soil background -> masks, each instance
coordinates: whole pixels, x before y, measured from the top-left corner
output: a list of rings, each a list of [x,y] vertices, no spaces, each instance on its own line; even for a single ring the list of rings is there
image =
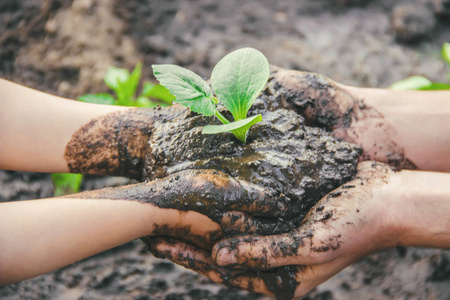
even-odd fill
[[[450,1],[411,0],[407,1],[371,0],[252,0],[248,1],[178,0],[0,0],[0,77],[51,93],[71,98],[90,92],[108,91],[101,81],[109,65],[132,69],[138,60],[144,62],[144,77],[152,81],[150,65],[154,63],[174,63],[188,68],[208,79],[215,63],[228,52],[246,46],[258,48],[267,56],[270,63],[287,68],[323,73],[340,82],[357,86],[384,87],[397,80],[416,74],[424,75],[435,81],[445,81],[449,70],[440,57],[440,48],[443,42],[450,41],[449,13],[442,4]],[[247,299],[270,299],[265,296],[230,290],[169,262],[153,258],[140,241],[135,241],[42,276],[0,288],[0,299]],[[397,248],[372,255],[357,262],[314,290],[306,299],[450,299],[450,252],[433,249]],[[48,197],[54,193],[49,174],[0,171],[0,202]],[[87,176],[82,189],[91,189],[128,183],[129,179]]]

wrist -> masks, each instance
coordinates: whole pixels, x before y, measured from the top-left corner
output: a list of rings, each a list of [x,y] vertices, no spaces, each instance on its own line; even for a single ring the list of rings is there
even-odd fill
[[[389,210],[389,227],[393,235],[394,245],[443,248],[450,248],[450,221],[449,217],[450,211],[450,174],[412,171],[401,171],[393,182],[392,204]]]
[[[374,235],[372,239],[374,242],[373,248],[371,252],[391,248],[398,245],[398,241],[399,237],[402,233],[402,228],[400,228],[396,214],[392,212],[397,210],[398,197],[396,193],[399,183],[399,172],[393,172],[387,165],[386,168],[380,175],[377,180],[375,176],[371,179],[373,184],[376,184],[370,196],[371,208],[371,213],[372,219],[368,221],[373,225],[371,230]],[[371,183],[368,182],[369,186]]]
[[[371,136],[365,148],[369,150],[374,137],[377,133],[378,124],[385,123],[389,125],[389,132],[387,133],[383,130],[379,132],[381,139],[379,144],[391,139],[404,156],[420,170],[442,171],[446,172],[450,171],[450,157],[448,153],[450,149],[450,140],[448,136],[450,129],[450,122],[448,116],[450,112],[450,104],[448,100],[450,93],[446,91],[410,91],[353,87],[340,85],[340,87],[362,101],[364,108],[372,108],[378,116],[377,121],[372,126],[363,113],[358,119],[362,120],[364,127],[369,127],[372,134],[365,134],[358,131],[358,137]],[[381,161],[372,150],[370,159]],[[402,166],[406,168],[415,168],[412,166]],[[378,154],[383,151],[379,148]]]

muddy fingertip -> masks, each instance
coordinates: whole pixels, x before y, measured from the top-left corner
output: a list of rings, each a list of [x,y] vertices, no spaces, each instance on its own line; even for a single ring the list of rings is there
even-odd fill
[[[213,248],[211,257],[218,266],[226,266],[235,265],[237,262],[237,257],[238,253],[236,248],[227,243],[217,243]]]

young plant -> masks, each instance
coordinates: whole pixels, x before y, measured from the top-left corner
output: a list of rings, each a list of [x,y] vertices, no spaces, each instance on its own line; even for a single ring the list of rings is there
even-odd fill
[[[175,97],[169,93],[167,89],[162,86],[147,82],[144,83],[142,93],[136,97],[136,92],[141,78],[142,70],[142,64],[138,62],[131,75],[128,70],[111,66],[109,67],[104,79],[105,84],[114,92],[116,97],[108,93],[87,94],[79,97],[78,100],[91,103],[102,104],[125,106],[146,107],[154,107],[158,105],[166,106],[171,105]],[[151,100],[151,99],[160,100],[157,102]]]
[[[396,82],[390,85],[389,88],[395,90],[446,90],[450,89],[450,84],[446,83],[438,82],[433,82],[427,78],[419,75],[415,75],[402,80]],[[442,45],[441,51],[441,55],[445,62],[450,66],[450,43],[447,42]],[[448,79],[450,79],[450,73],[447,74]]]
[[[174,102],[178,103],[197,113],[207,116],[215,115],[223,124],[205,126],[202,132],[204,134],[216,134],[226,132],[232,132],[238,140],[245,144],[248,131],[251,126],[263,120],[261,115],[252,116],[247,118],[247,114],[253,103],[266,84],[269,76],[269,63],[263,54],[254,48],[243,48],[230,53],[220,60],[214,68],[211,77],[211,87],[201,77],[189,70],[175,65],[153,65],[153,71],[160,84],[167,88],[175,98]],[[231,122],[219,112],[216,106],[219,102],[231,112],[235,122]]]

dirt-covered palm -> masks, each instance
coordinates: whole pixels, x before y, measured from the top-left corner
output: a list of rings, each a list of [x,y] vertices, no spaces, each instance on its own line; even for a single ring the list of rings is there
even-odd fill
[[[386,210],[385,193],[389,193],[388,184],[394,175],[393,171],[386,165],[369,162],[363,162],[359,164],[356,178],[328,194],[312,208],[301,226],[286,234],[264,236],[254,235],[243,235],[226,239],[216,244],[211,257],[209,252],[177,240],[160,238],[151,245],[152,251],[158,256],[168,258],[177,263],[183,265],[209,277],[213,280],[230,286],[271,295],[275,294],[278,299],[296,299],[303,296],[316,286],[334,275],[356,260],[372,252],[392,246],[390,233],[383,230],[387,216],[382,212]]]

